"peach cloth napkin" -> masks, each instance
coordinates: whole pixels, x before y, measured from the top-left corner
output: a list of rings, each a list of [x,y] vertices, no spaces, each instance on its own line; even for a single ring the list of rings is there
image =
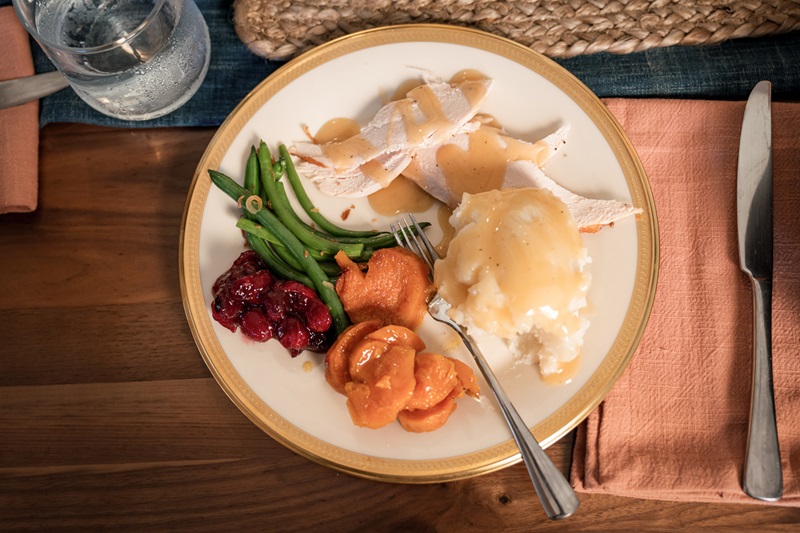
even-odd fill
[[[29,212],[36,210],[38,193],[38,155],[39,129],[38,125],[39,105],[38,100],[18,106],[0,110],[0,214],[16,212]],[[28,34],[17,18],[13,6],[0,7],[0,34],[2,38],[2,53],[0,53],[0,81],[33,75],[34,70]]]
[[[661,268],[656,297],[645,335],[633,359],[606,399],[579,428],[570,479],[578,491],[667,500],[758,502],[741,491],[750,399],[752,324],[752,295],[749,281],[739,269],[736,223],[736,180],[739,137],[745,102],[657,100],[608,100],[607,105],[628,134],[647,171],[655,199],[661,240]],[[784,495],[779,505],[800,506],[800,277],[800,103],[773,103],[774,227],[773,362],[780,449],[783,467]]]

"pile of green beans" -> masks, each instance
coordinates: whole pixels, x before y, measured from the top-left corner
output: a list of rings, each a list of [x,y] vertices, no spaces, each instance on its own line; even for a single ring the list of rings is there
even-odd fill
[[[223,173],[209,169],[208,173],[213,183],[242,207],[242,215],[235,225],[245,233],[249,245],[264,261],[269,269],[278,277],[297,281],[314,289],[329,309],[338,336],[350,324],[334,286],[340,270],[334,259],[335,254],[342,251],[355,261],[366,261],[377,249],[395,246],[396,242],[392,233],[372,230],[360,231],[342,228],[326,219],[313,204],[305,191],[286,147],[281,144],[278,158],[275,162],[265,142],[261,141],[258,148],[252,147],[245,167],[244,188]],[[281,179],[285,174],[298,201],[316,228],[303,221],[292,207]]]

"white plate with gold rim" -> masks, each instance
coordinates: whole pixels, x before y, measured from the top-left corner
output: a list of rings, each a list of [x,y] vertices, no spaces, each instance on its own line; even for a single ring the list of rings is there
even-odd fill
[[[367,478],[411,483],[453,480],[492,471],[519,461],[519,453],[487,386],[480,401],[464,398],[445,426],[431,433],[411,434],[395,424],[376,430],[354,427],[342,397],[324,382],[324,355],[306,352],[293,359],[275,340],[257,344],[216,324],[210,315],[211,285],[244,249],[241,233],[235,226],[239,211],[231,200],[212,186],[206,172],[211,167],[241,181],[250,147],[263,139],[272,147],[305,139],[303,127],[313,132],[334,117],[347,117],[365,124],[390,95],[424,69],[446,79],[463,70],[477,70],[496,82],[480,111],[494,117],[512,134],[534,142],[564,123],[572,124],[567,146],[544,167],[551,178],[575,192],[590,197],[628,201],[645,211],[640,217],[627,219],[584,239],[592,259],[589,299],[595,311],[586,339],[580,366],[570,383],[558,386],[542,383],[534,367],[513,365],[500,354],[487,354],[503,386],[538,440],[546,447],[576,426],[604,398],[636,350],[652,306],[658,271],[658,232],[652,194],[640,161],[621,128],[596,96],[560,66],[531,50],[490,34],[450,26],[416,25],[375,29],[351,35],[317,48],[284,65],[249,94],[220,127],[199,164],[185,206],[180,253],[181,286],[187,317],[199,350],[218,383],[238,407],[265,432],[294,451],[327,466]],[[349,208],[350,214],[343,226],[387,228],[392,218],[375,214],[367,200],[324,198],[307,182],[307,190],[324,214],[336,221]],[[430,348],[472,363],[450,330],[427,318],[419,332]],[[416,217],[438,224],[436,205]]]

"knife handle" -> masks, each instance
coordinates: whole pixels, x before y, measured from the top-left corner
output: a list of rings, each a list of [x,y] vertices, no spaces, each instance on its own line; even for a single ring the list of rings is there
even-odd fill
[[[778,440],[774,398],[772,369],[771,324],[772,292],[771,280],[752,279],[754,300],[754,340],[752,394],[743,485],[744,492],[754,498],[766,501],[776,501],[781,498],[783,491],[782,471]]]

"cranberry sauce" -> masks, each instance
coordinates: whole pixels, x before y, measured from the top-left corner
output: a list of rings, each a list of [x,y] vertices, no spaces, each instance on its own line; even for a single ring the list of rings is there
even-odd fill
[[[255,252],[249,250],[242,253],[234,262],[230,269],[221,275],[213,285],[214,300],[212,304],[212,314],[215,320],[234,333],[240,327],[243,334],[254,341],[264,342],[274,337],[295,356],[305,349],[320,352],[326,351],[335,339],[330,312],[314,290],[296,281],[276,279]]]

